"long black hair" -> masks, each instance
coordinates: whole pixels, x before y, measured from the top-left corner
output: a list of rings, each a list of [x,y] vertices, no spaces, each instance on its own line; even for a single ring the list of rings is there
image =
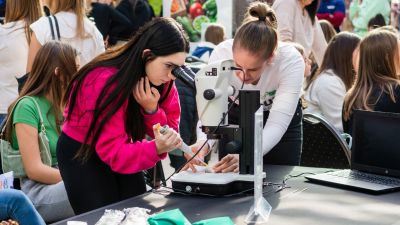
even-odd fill
[[[165,56],[180,52],[189,52],[189,44],[187,36],[180,25],[175,20],[168,18],[157,18],[142,26],[128,43],[122,46],[108,51],[98,56],[78,71],[68,88],[64,99],[64,103],[68,108],[68,114],[66,120],[69,120],[76,104],[79,91],[83,84],[85,77],[94,69],[98,67],[115,67],[119,70],[107,80],[96,101],[95,107],[93,111],[93,117],[83,143],[76,156],[84,161],[88,159],[93,151],[104,126],[107,122],[123,104],[128,98],[128,104],[125,121],[125,130],[132,141],[143,139],[145,135],[145,127],[143,117],[140,111],[140,106],[136,101],[132,95],[134,88],[141,78],[145,76],[145,66],[146,62],[153,59],[158,56]],[[144,49],[150,49],[152,54],[148,57],[142,57]],[[91,138],[90,144],[87,142]],[[103,118],[99,120],[100,115]]]
[[[313,25],[314,25],[315,21],[315,18],[320,5],[320,0],[314,0],[311,4],[306,6],[305,8],[309,15]]]

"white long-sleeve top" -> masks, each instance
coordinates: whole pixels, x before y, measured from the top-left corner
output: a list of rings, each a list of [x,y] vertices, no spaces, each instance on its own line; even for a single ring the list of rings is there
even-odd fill
[[[28,57],[28,51],[29,47],[25,31],[25,22],[22,20],[18,20],[20,21],[10,22],[0,26],[0,97],[0,114],[7,114],[7,110],[9,106],[18,96],[18,84],[16,78],[23,76],[26,72],[25,70]]]
[[[335,127],[339,132],[343,132],[342,117],[342,109],[346,91],[345,85],[341,79],[331,70],[326,70],[321,73],[315,81],[310,85],[309,89],[305,92],[304,97],[307,102],[308,106],[304,111],[306,113],[310,113],[317,114],[323,117]]]
[[[84,29],[87,36],[86,38],[82,38],[78,37],[77,32],[77,15],[72,12],[66,12],[62,11],[55,14],[59,25],[60,36],[62,41],[69,44],[77,50],[80,60],[80,66],[83,66],[97,56],[105,51],[105,48],[103,38],[101,34],[94,24],[88,18],[84,17]],[[47,17],[42,17],[38,20],[29,26],[35,34],[37,39],[42,46],[47,42],[52,40],[50,24]]]
[[[303,58],[297,50],[290,44],[279,42],[274,58],[266,67],[262,73],[259,81],[256,85],[250,84],[244,84],[243,90],[260,90],[260,101],[264,106],[264,111],[271,111],[263,130],[263,153],[266,154],[279,142],[286,131],[291,121],[296,109],[299,99],[302,87],[304,71],[304,62]],[[211,54],[209,62],[212,62],[229,59],[233,59],[232,49],[233,43],[233,39],[222,42],[218,45]],[[239,78],[233,75],[230,83],[237,90],[241,90],[242,82]]]
[[[321,65],[324,54],[327,47],[327,43],[323,34],[323,32],[320,26],[317,18],[315,16],[315,22],[313,25],[311,19],[306,10],[303,10],[300,4],[300,0],[275,0],[272,6],[276,14],[277,19],[278,23],[278,28],[280,36],[281,41],[288,41],[295,42],[300,44],[304,47],[306,55],[309,56],[312,51],[319,66]]]

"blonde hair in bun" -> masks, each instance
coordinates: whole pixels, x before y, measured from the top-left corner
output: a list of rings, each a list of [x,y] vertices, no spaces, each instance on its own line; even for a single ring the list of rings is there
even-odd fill
[[[263,57],[267,59],[271,56],[277,47],[278,42],[278,38],[277,21],[275,13],[272,9],[267,3],[261,2],[252,2],[249,6],[246,12],[245,17],[242,24],[238,29],[235,35],[234,39],[233,50],[238,46]]]

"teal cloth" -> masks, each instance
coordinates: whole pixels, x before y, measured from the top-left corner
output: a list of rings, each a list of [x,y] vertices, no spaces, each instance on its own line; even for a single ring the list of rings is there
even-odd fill
[[[233,221],[228,217],[219,217],[215,218],[199,221],[192,224],[193,225],[234,225]]]
[[[151,225],[192,225],[182,213],[179,209],[173,209],[175,210],[164,211],[166,212],[159,213],[148,218],[148,223]]]
[[[159,213],[148,218],[148,223],[151,225],[234,225],[233,221],[228,217],[220,217],[199,221],[192,224],[188,221],[188,220],[182,213],[179,209],[173,209],[175,210],[164,211],[166,212]]]

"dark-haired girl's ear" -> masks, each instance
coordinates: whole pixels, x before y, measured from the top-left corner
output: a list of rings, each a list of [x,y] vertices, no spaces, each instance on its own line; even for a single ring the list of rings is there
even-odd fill
[[[143,49],[142,58],[145,62],[146,62],[155,58],[155,56],[151,51],[150,49],[145,49],[144,51]]]

